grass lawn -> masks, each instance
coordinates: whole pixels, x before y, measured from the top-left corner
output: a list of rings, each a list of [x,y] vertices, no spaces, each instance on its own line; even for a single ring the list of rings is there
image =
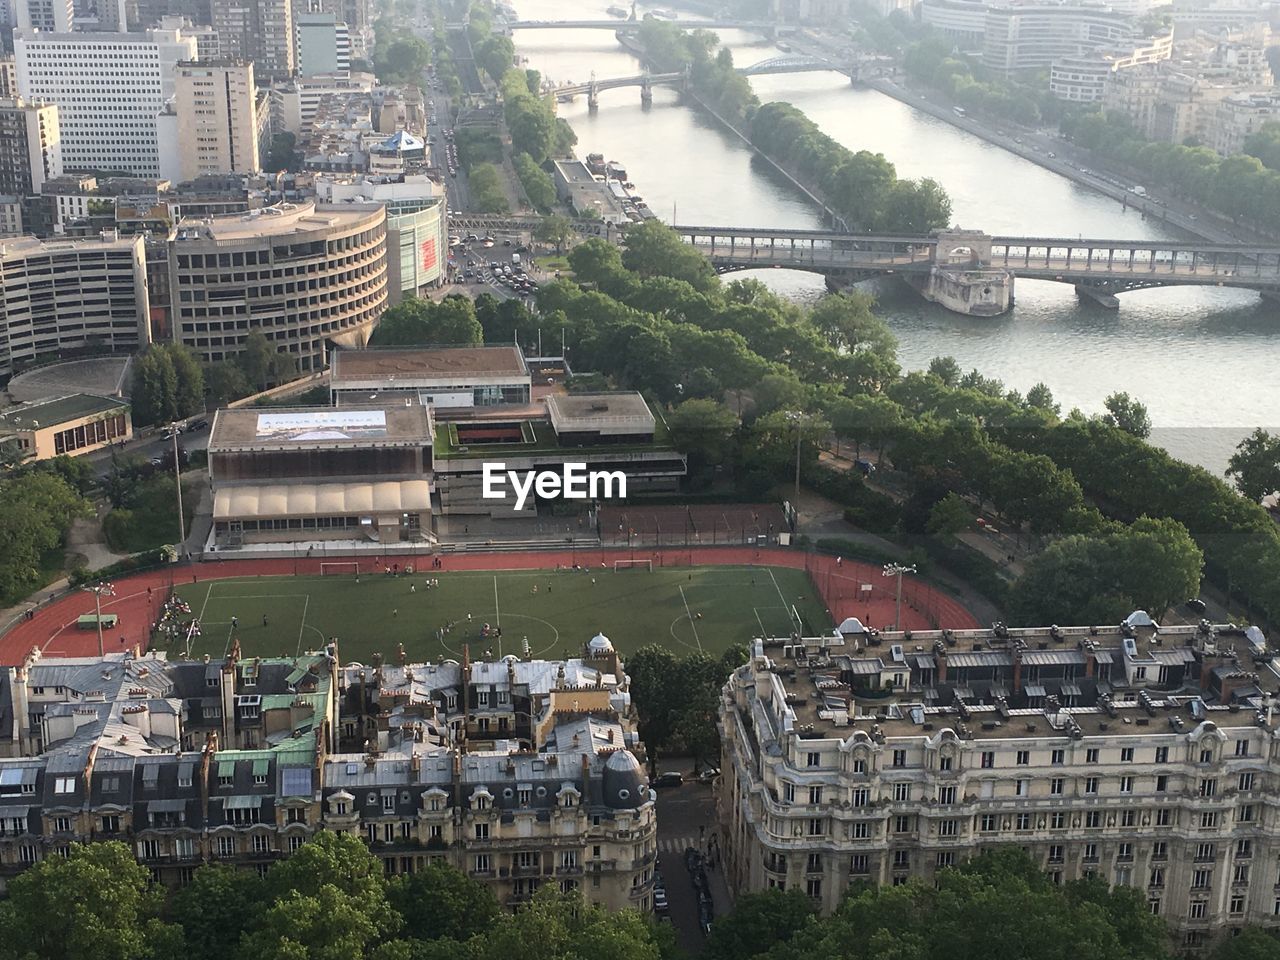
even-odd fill
[[[829,628],[832,624],[806,572],[787,568],[710,567],[580,571],[436,572],[439,588],[425,588],[426,576],[350,575],[236,578],[181,585],[176,589],[202,623],[202,636],[195,641],[190,655],[223,656],[233,634],[239,637],[244,656],[280,656],[320,648],[329,636],[339,637],[341,659],[368,663],[376,651],[393,658],[402,642],[411,661],[460,659],[464,642],[471,645],[472,656],[522,654],[526,638],[531,656],[549,658],[578,655],[584,642],[602,630],[624,655],[650,643],[666,644],[681,656],[701,649],[713,655],[762,633],[787,636],[793,629],[791,605],[805,621],[804,631]],[[502,638],[481,636],[484,623],[502,628]],[[454,626],[440,638],[437,632],[452,620]]]
[[[172,474],[159,474],[141,483],[135,503],[126,510],[116,509],[107,514],[103,522],[103,531],[109,546],[118,553],[133,554],[168,544],[177,544],[179,540],[175,485]],[[195,484],[183,483],[183,507],[187,529],[190,530],[198,493]]]
[[[558,270],[564,275],[572,276],[572,272],[567,255],[546,254],[535,258],[536,264],[543,270],[549,273],[553,273]]]

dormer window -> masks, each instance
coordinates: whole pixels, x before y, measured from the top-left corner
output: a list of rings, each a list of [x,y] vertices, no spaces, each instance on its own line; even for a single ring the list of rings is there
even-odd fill
[[[489,705],[490,695],[488,691],[478,691],[478,705],[482,707],[488,707]]]
[[[69,777],[58,777],[55,782],[55,794],[63,795],[75,793],[75,778]]]

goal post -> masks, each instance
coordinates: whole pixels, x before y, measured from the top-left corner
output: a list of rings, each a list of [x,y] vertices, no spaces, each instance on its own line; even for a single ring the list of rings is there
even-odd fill
[[[321,576],[350,576],[359,574],[359,566],[358,561],[322,561],[319,568]]]
[[[649,572],[653,572],[652,559],[624,559],[614,561],[614,572],[633,569],[644,569]]]

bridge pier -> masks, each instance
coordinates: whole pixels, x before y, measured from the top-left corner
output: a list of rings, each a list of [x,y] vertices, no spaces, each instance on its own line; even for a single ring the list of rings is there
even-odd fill
[[[641,88],[641,101],[642,105],[650,105],[653,99],[652,86],[650,81],[647,77],[642,81]]]
[[[1074,285],[1075,292],[1080,299],[1094,304],[1107,310],[1118,311],[1119,307],[1119,299],[1105,288],[1081,283]]]
[[[596,84],[592,82],[587,90],[588,106],[590,111],[594,111],[598,109],[599,105],[599,92]]]

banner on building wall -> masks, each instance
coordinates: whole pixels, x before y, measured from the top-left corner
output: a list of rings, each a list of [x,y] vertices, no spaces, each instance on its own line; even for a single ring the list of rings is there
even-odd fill
[[[421,270],[428,271],[434,269],[437,265],[437,259],[436,242],[433,237],[422,242],[420,247],[421,255]]]

